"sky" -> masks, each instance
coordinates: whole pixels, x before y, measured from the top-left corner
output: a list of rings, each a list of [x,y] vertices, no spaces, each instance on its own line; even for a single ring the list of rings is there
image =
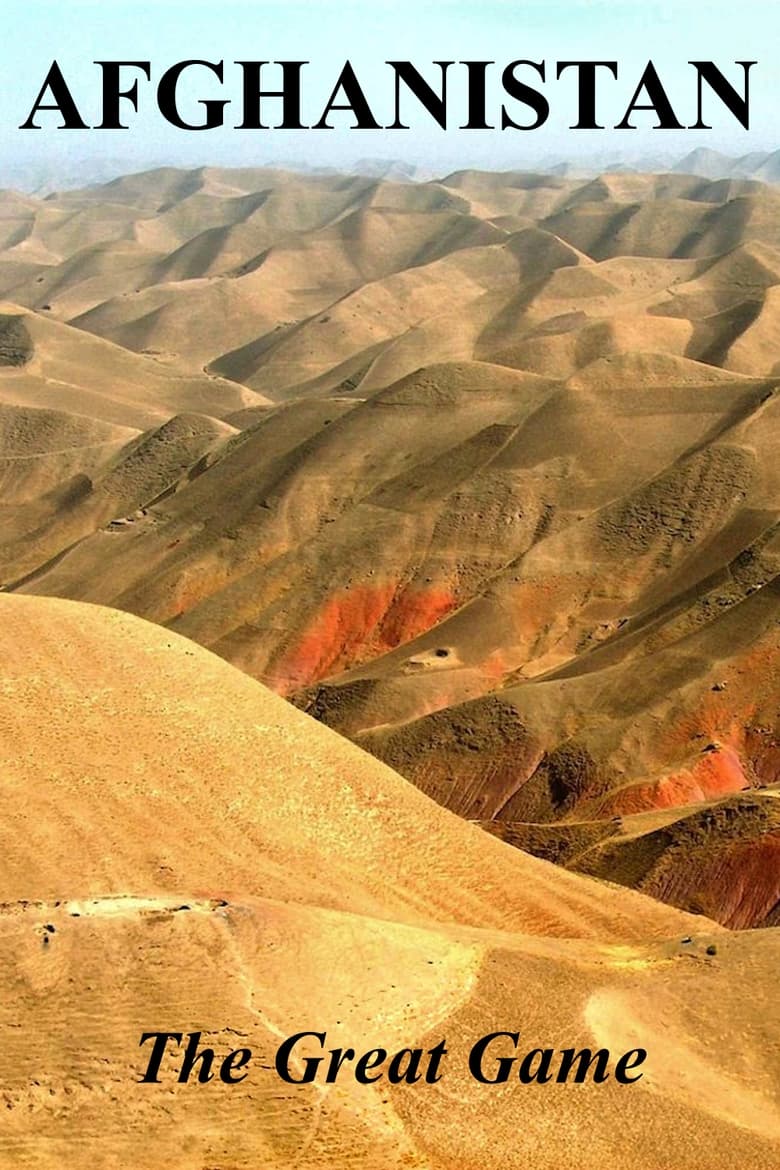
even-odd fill
[[[156,0],[3,0],[5,37],[0,48],[0,183],[29,171],[139,169],[149,165],[249,165],[285,161],[346,167],[364,158],[395,158],[441,173],[462,166],[506,168],[538,165],[549,159],[595,160],[621,157],[629,162],[644,155],[678,157],[700,146],[738,155],[780,146],[774,126],[779,74],[774,52],[780,30],[779,6],[772,0],[512,0],[373,1],[333,0]],[[525,78],[543,91],[552,109],[547,125],[533,132],[457,129],[458,115],[465,106],[463,67],[453,66],[450,74],[452,127],[443,131],[410,96],[404,108],[410,130],[350,130],[348,114],[333,114],[334,131],[239,131],[234,128],[240,108],[240,75],[235,59],[304,60],[304,106],[311,121],[317,121],[346,58],[352,62],[379,121],[392,121],[393,77],[386,60],[411,60],[432,83],[440,77],[432,61],[491,60],[490,110],[501,110],[500,69],[515,59],[546,61],[546,83],[526,72]],[[649,58],[654,62],[683,124],[696,121],[696,73],[689,60],[714,60],[734,84],[741,85],[740,60],[757,60],[751,76],[751,128],[745,131],[714,97],[707,99],[712,131],[653,130],[651,114],[636,114],[637,131],[609,129],[623,116]],[[100,72],[95,60],[142,60],[151,62],[152,82],[139,81],[139,114],[125,105],[128,130],[60,130],[58,114],[40,113],[40,131],[18,129],[31,110],[53,59],[57,60],[86,123],[100,122]],[[156,109],[156,82],[167,67],[182,59],[225,60],[224,85],[205,71],[193,71],[181,94],[187,115],[196,116],[198,98],[230,98],[225,128],[193,133],[169,127]],[[555,62],[563,60],[617,60],[619,79],[599,78],[598,112],[607,129],[599,132],[569,129],[576,118],[576,77],[572,72],[555,81]]]

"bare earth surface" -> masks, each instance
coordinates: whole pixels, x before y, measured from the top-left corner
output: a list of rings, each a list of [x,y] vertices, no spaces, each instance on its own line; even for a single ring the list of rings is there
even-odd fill
[[[780,1016],[776,998],[780,878],[780,190],[751,178],[615,173],[595,179],[465,171],[429,183],[352,175],[208,169],[155,171],[44,198],[0,191],[0,888],[3,1168],[242,1170],[249,1167],[600,1170],[772,1170],[780,1164]],[[328,1031],[328,1046],[448,1046],[446,1076],[436,1085],[284,1085],[271,1068],[280,1039],[304,1028]],[[647,1048],[646,1074],[636,1085],[478,1085],[465,1070],[470,1044],[491,1030],[520,1031],[521,1047]],[[256,1052],[251,1076],[239,1085],[140,1085],[142,1031],[199,1031],[221,1054],[245,1043]]]
[[[574,875],[506,846],[440,808],[388,769],[217,658],[177,636],[120,613],[58,599],[0,598],[2,866],[0,922],[3,980],[3,1165],[26,1167],[377,1167],[473,1168],[586,1166],[771,1170],[780,1158],[780,1093],[776,983],[780,936],[770,930],[734,934],[623,889]],[[524,1047],[647,1047],[646,1075],[636,1085],[480,1085],[466,1074],[466,1052],[478,1037],[498,1029],[520,1030]],[[401,1047],[447,1042],[446,1076],[436,1085],[284,1085],[269,1067],[281,1038],[307,1028],[327,1030],[329,1045]],[[252,1075],[240,1085],[139,1084],[143,1030],[197,1030],[220,1054],[247,1043],[257,1055]]]
[[[205,168],[193,171],[160,170],[42,199],[5,192],[0,205],[0,579],[6,590],[90,600],[138,613],[202,643],[382,759],[442,804],[510,841],[571,868],[605,876],[732,926],[771,925],[780,907],[780,838],[772,788],[780,778],[778,601],[780,192],[749,178],[615,174],[591,180],[464,171],[425,184],[357,176]]]

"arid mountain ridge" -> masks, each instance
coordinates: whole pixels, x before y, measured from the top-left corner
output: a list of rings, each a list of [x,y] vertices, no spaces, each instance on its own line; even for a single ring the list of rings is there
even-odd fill
[[[729,178],[748,178],[768,182],[777,181],[780,154],[777,150],[755,149],[745,154],[731,154],[708,147],[697,147],[681,157],[670,151],[628,154],[624,149],[619,152],[592,152],[578,158],[538,154],[496,162],[485,168],[489,170],[521,170],[589,179],[608,172],[692,174],[714,179]],[[180,160],[174,164],[170,159],[112,156],[102,153],[98,156],[80,156],[69,153],[46,161],[7,156],[0,169],[0,186],[43,197],[54,193],[105,183],[128,174],[173,165],[183,169],[196,169],[204,160]],[[446,173],[446,166],[426,161],[368,156],[334,164],[315,164],[309,159],[292,156],[255,160],[254,167],[323,175],[344,172],[377,178],[407,181],[428,181]],[[218,164],[225,169],[246,162],[225,156]],[[209,158],[208,165],[217,165],[215,158]]]
[[[438,181],[413,183],[363,176],[201,168],[191,172],[163,169],[41,199],[6,191],[0,200],[0,577],[6,590],[98,602],[150,618],[206,646],[370,751],[446,807],[540,856],[638,889],[731,926],[773,925],[780,905],[778,560],[780,361],[780,191],[755,179],[614,173],[587,180],[554,175],[462,171]]]

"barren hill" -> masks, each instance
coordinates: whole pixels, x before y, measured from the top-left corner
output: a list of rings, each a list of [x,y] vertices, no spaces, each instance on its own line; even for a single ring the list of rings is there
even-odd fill
[[[55,599],[0,597],[0,796],[3,802],[0,927],[3,959],[4,1151],[18,1167],[204,1165],[333,1166],[479,1168],[534,1166],[557,1170],[575,1155],[579,1165],[709,1169],[737,1165],[763,1170],[776,1163],[780,1146],[780,1085],[777,1078],[776,931],[733,934],[632,892],[572,874],[509,847],[436,806],[392,771],[188,640],[124,614]],[[502,1028],[522,1032],[522,1046],[647,1048],[646,1075],[636,1084],[479,1085],[466,1071],[467,1050],[483,1035]],[[448,1065],[438,1085],[283,1084],[272,1069],[281,1039],[312,1026],[326,1031],[329,1045],[432,1046],[446,1040]],[[177,1084],[171,1060],[159,1085],[142,1084],[141,1032],[186,1026],[223,1055],[240,1043],[254,1051],[251,1074],[239,1085]]]
[[[774,858],[778,834],[765,803],[780,778],[778,642],[778,289],[780,285],[780,195],[748,176],[610,174],[587,180],[530,174],[463,171],[426,183],[386,177],[203,168],[189,172],[164,169],[42,199],[0,195],[0,294],[7,299],[0,324],[0,577],[6,590],[99,602],[142,615],[202,643],[385,761],[446,807],[543,856],[561,847],[559,860],[696,910],[690,889],[649,866],[672,846],[671,870],[700,855],[708,916],[742,926],[774,922],[780,892],[771,872],[759,898],[748,890],[760,859]],[[657,837],[652,816],[724,802],[717,840]],[[638,853],[623,840],[616,817],[649,834]]]

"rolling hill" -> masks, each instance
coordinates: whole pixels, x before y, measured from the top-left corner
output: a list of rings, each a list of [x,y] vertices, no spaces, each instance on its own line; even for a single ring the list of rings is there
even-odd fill
[[[8,192],[0,195],[0,483],[0,579],[6,592],[90,601],[138,614],[207,647],[382,760],[444,806],[514,844],[732,926],[772,925],[777,914],[778,677],[778,289],[780,285],[780,193],[749,175],[609,173],[595,178],[463,170],[427,183],[376,174],[302,174],[270,169],[166,168],[40,199]]]
[[[777,931],[733,933],[631,891],[568,872],[510,847],[437,806],[391,770],[191,641],[122,613],[51,598],[4,596],[0,598],[0,793],[3,804],[0,933],[3,959],[4,1155],[16,1166],[203,1165],[437,1167],[464,1170],[533,1164],[557,1170],[577,1152],[578,1164],[711,1169],[735,1164],[762,1170],[776,1163],[780,1139],[776,987]],[[481,1085],[466,1073],[467,1052],[477,1038],[504,1029],[520,1031],[526,1046],[647,1048],[647,1072],[637,1084]],[[281,1038],[315,1026],[335,1045],[432,1046],[446,1040],[448,1071],[438,1084],[284,1084],[272,1068]],[[221,1056],[240,1043],[251,1047],[256,1063],[240,1085],[179,1083],[167,1062],[158,1085],[141,1084],[140,1035],[149,1030],[197,1030]]]

